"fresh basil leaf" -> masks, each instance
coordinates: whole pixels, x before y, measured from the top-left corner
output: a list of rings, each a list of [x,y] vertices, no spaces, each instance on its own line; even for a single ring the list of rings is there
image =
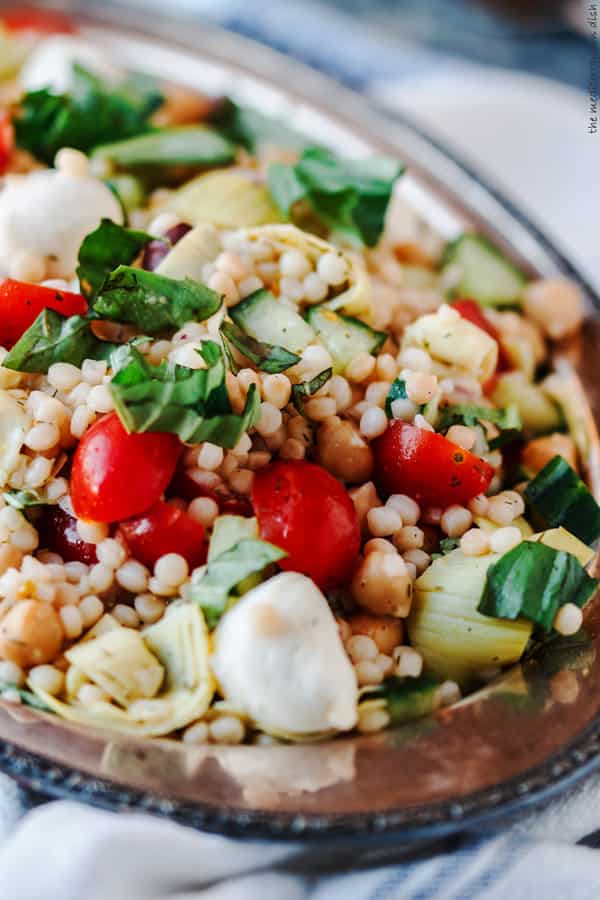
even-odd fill
[[[21,102],[19,112],[14,121],[17,146],[29,151],[37,158],[51,166],[58,150],[66,145],[87,152],[99,144],[137,135],[148,129],[150,116],[163,103],[163,98],[147,81],[141,82],[139,78],[131,78],[115,88],[106,86],[95,76],[75,63],[73,70],[72,86],[68,93],[57,95],[45,89],[27,93]]]
[[[130,348],[131,360],[115,374],[110,384],[110,389],[118,415],[128,432],[163,431],[177,434],[183,442],[196,444],[206,440],[230,450],[236,445],[241,435],[255,424],[260,414],[260,398],[254,385],[249,389],[244,410],[241,415],[232,413],[225,382],[226,369],[221,351],[216,343],[208,341],[203,343],[201,353],[209,368],[194,370],[176,365],[150,366],[134,348]]]
[[[205,570],[192,576],[191,599],[202,608],[209,628],[214,628],[225,611],[234,588],[250,575],[261,572],[269,565],[287,556],[285,551],[265,541],[254,539],[242,539],[232,547],[210,561]]]
[[[133,324],[146,333],[152,335],[178,328],[190,321],[204,321],[219,309],[223,298],[204,285],[189,279],[177,280],[128,266],[121,265],[107,277],[92,307],[93,314],[99,318]]]
[[[523,495],[532,515],[542,529],[553,528],[562,526],[585,543],[594,543],[600,535],[600,507],[586,485],[563,457],[555,456],[528,484]]]
[[[0,686],[0,694],[7,690],[16,691],[20,698],[23,704],[40,711],[50,712],[54,712],[46,703],[35,694],[12,683],[6,683],[1,685]]]
[[[513,620],[521,616],[535,623],[547,632],[551,631],[558,608],[567,603],[573,603],[580,607],[585,605],[597,588],[598,582],[590,577],[573,554],[556,550],[538,542],[524,541],[488,568],[484,589],[477,610],[484,615]]]
[[[368,246],[374,246],[380,238],[394,183],[402,174],[404,166],[388,158],[378,158],[366,160],[340,160],[326,149],[312,147],[305,150],[299,162],[291,167],[276,162],[269,167],[268,182],[273,199],[283,214],[291,219],[295,205],[301,200],[307,201],[319,219],[331,230],[338,231],[351,238],[357,238]]]
[[[273,374],[282,372],[297,364],[302,357],[281,347],[262,342],[246,334],[236,324],[229,322],[223,322],[220,330],[226,342],[230,343],[252,362],[262,371]]]
[[[385,411],[388,418],[393,418],[392,408],[392,404],[395,400],[402,399],[406,400],[408,398],[406,390],[406,384],[404,380],[398,377],[392,383],[385,402]]]
[[[292,401],[296,409],[300,414],[304,414],[304,401],[308,398],[313,395],[322,387],[323,387],[332,376],[333,372],[332,368],[328,368],[320,373],[311,380],[306,382],[299,383],[292,386]]]
[[[443,433],[447,432],[450,427],[457,424],[473,427],[480,425],[482,421],[490,422],[498,426],[499,430],[512,429],[521,429],[521,424],[517,407],[513,405],[500,409],[472,404],[450,404],[440,409],[437,430]]]
[[[103,219],[97,229],[86,236],[80,248],[77,272],[83,294],[90,302],[96,297],[110,272],[122,265],[128,265],[133,262],[147,244],[153,240],[152,236],[140,231],[131,230],[118,225],[107,219]]]
[[[35,373],[47,373],[50,366],[56,362],[68,362],[79,367],[85,358],[102,359],[114,349],[114,345],[98,340],[91,330],[90,319],[80,316],[74,316],[67,318],[49,309],[44,309],[13,347],[2,363],[4,367],[22,372]]]
[[[157,129],[147,133],[101,145],[94,150],[94,157],[110,160],[120,168],[144,170],[177,166],[211,167],[233,162],[235,155],[235,147],[217,132],[203,125],[199,124]]]
[[[256,153],[262,146],[270,145],[302,149],[309,144],[305,137],[298,132],[292,129],[283,121],[277,118],[268,116],[255,109],[239,106],[228,98],[218,104],[208,120],[226,137],[235,143],[243,146],[251,153]]]
[[[3,497],[6,503],[18,510],[24,510],[30,508],[46,505],[53,505],[41,491],[33,489],[21,490],[15,490],[4,491]]]

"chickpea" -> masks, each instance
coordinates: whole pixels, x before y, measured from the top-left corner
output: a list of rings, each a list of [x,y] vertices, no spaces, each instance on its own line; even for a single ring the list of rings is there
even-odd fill
[[[13,606],[0,622],[0,658],[14,662],[25,669],[49,662],[59,653],[63,640],[63,631],[58,613],[49,603],[33,600],[24,600]]]
[[[349,621],[353,634],[359,634],[369,636],[375,643],[380,653],[391,656],[395,647],[402,644],[404,633],[402,620],[388,616],[376,616],[366,613],[360,613],[353,614]]]
[[[559,340],[575,333],[579,330],[583,319],[584,311],[583,299],[578,286],[574,283],[565,279],[553,279],[536,281],[526,287],[523,293],[523,306],[525,314],[539,324],[547,336],[554,340]]]
[[[362,529],[365,534],[367,533],[367,514],[371,509],[382,505],[373,482],[369,481],[359,487],[354,488],[349,491],[349,495],[353,502],[358,519]]]
[[[533,475],[537,474],[555,455],[562,455],[572,467],[577,471],[577,453],[574,442],[570,436],[560,433],[555,433],[529,441],[523,450],[521,460],[524,468]]]
[[[373,469],[373,455],[370,447],[353,423],[347,420],[343,421],[333,421],[324,422],[319,428],[317,436],[318,452],[318,461],[335,476],[349,483],[364,483],[370,479]]]
[[[403,618],[409,614],[412,600],[412,582],[404,560],[398,554],[382,553],[377,551],[367,555],[361,562],[355,574],[352,584],[352,593],[358,604],[373,613],[380,615],[389,615]]]

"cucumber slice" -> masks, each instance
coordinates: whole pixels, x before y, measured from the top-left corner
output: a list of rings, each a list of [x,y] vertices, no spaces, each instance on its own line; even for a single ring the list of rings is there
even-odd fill
[[[387,678],[380,687],[366,693],[362,697],[361,706],[374,700],[384,700],[386,710],[390,716],[391,724],[396,725],[415,720],[431,713],[439,707],[439,696],[440,680],[429,675],[425,674],[415,678],[401,678],[394,676]]]
[[[316,306],[309,308],[307,315],[308,322],[319,336],[331,355],[334,363],[334,372],[339,373],[343,372],[352,359],[360,352],[364,352],[376,354],[386,340],[387,335],[383,332],[376,331],[359,319],[337,313],[323,306]]]
[[[292,309],[279,301],[267,290],[262,289],[255,292],[228,310],[231,319],[247,334],[256,339],[269,344],[282,347],[290,352],[299,354],[314,340],[315,334],[313,330],[301,316]]]
[[[544,434],[564,429],[565,423],[559,407],[540,386],[530,382],[522,372],[508,372],[499,377],[492,398],[497,407],[509,407],[513,405],[517,408],[523,429],[528,432],[536,434]]]
[[[560,526],[585,543],[593,543],[600,535],[600,507],[582,480],[563,457],[555,456],[535,477],[526,487],[524,497],[536,521],[542,523],[544,527],[553,529]]]
[[[132,138],[100,146],[94,150],[93,157],[108,159],[114,162],[117,166],[125,168],[143,166],[154,167],[183,165],[204,166],[220,165],[233,161],[235,154],[234,146],[215,131],[203,126],[186,126],[158,130]]]
[[[443,261],[443,273],[451,266],[459,266],[461,271],[460,282],[454,286],[452,291],[454,295],[473,298],[485,305],[518,305],[525,282],[525,277],[499,250],[483,237],[472,234],[463,234],[446,248]]]

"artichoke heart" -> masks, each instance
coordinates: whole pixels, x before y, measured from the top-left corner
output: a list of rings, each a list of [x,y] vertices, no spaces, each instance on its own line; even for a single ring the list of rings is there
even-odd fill
[[[220,241],[214,228],[210,224],[202,223],[197,225],[175,244],[156,269],[157,274],[178,280],[189,278],[196,281],[203,282],[202,272],[206,263],[211,262],[217,257],[220,251]]]
[[[20,403],[6,391],[0,389],[0,486],[5,485],[12,473],[18,465],[20,451],[29,425],[29,420],[27,415]]]
[[[122,708],[113,703],[102,700],[85,707],[77,702],[64,702],[31,685],[32,690],[59,716],[76,723],[92,727],[108,728],[125,734],[148,737],[165,735],[184,727],[205,714],[213,696],[215,685],[209,666],[209,645],[207,628],[201,611],[195,604],[175,604],[159,622],[140,633],[121,627],[110,630],[101,637],[87,643],[83,641],[69,651],[70,659],[82,672],[85,661],[78,652],[73,659],[73,651],[91,647],[99,641],[116,641],[115,635],[119,635],[119,642],[122,647],[121,632],[137,636],[144,646],[144,650],[163,675],[161,692],[153,695],[139,693]],[[126,660],[131,680],[135,669],[135,661],[130,654]],[[112,667],[113,682],[110,696],[114,695],[114,660]],[[136,653],[143,653],[136,642]],[[97,670],[93,679],[98,681]],[[124,673],[123,680],[128,682]]]
[[[180,216],[182,220],[193,225],[206,222],[221,228],[243,228],[281,221],[281,216],[272,201],[268,189],[262,184],[256,182],[256,173],[225,169],[199,175],[185,184],[174,193],[166,208]]]
[[[487,569],[500,558],[499,553],[476,557],[467,557],[458,549],[435,561],[416,582],[412,610],[407,622],[408,631],[412,645],[423,655],[426,669],[434,675],[467,684],[486,668],[514,663],[522,656],[532,631],[533,624],[522,619],[510,620],[483,616],[477,610],[486,579]]]
[[[147,648],[140,632],[127,628],[118,628],[92,640],[78,644],[65,653],[67,659],[107,693],[111,698],[124,707],[137,699],[154,697],[158,692],[164,679],[165,670],[156,658]]]
[[[245,229],[244,234],[249,241],[267,240],[281,253],[291,249],[299,250],[315,264],[321,256],[327,253],[342,255],[347,263],[348,277],[347,282],[342,291],[326,301],[324,305],[333,310],[352,315],[358,315],[368,319],[371,312],[371,283],[365,265],[359,256],[351,251],[343,250],[324,240],[289,224],[274,224]]]

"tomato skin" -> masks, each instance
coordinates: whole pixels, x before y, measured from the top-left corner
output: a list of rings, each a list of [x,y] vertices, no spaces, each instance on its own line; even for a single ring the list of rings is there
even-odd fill
[[[226,488],[222,487],[212,490],[202,486],[191,477],[183,466],[179,465],[167,492],[169,496],[185,499],[189,502],[198,497],[207,497],[215,501],[219,507],[219,514],[237,515],[244,517],[254,517],[254,512],[250,499],[246,496],[230,493]]]
[[[0,11],[0,21],[8,31],[16,32],[31,31],[40,34],[72,34],[77,33],[76,27],[68,16],[58,11],[24,6],[19,6]]]
[[[159,558],[167,553],[178,553],[186,559],[191,569],[201,565],[207,560],[207,544],[204,528],[189,515],[172,504],[159,500],[155,505],[140,515],[120,523],[118,532],[129,548],[132,555],[146,566],[152,569]]]
[[[83,436],[74,455],[71,474],[71,497],[75,513],[80,518],[101,522],[112,522],[132,517],[150,508],[160,497],[171,480],[180,454],[181,446],[177,436],[168,433],[152,432],[130,434],[125,430],[116,413],[110,413],[97,421]]]
[[[61,291],[52,288],[9,279],[7,279],[0,284],[0,344],[9,350],[32,324],[42,310],[51,309],[67,317],[74,315],[85,315],[88,308],[85,298],[79,294]]]
[[[58,506],[50,506],[43,509],[42,517],[36,523],[40,538],[40,547],[58,553],[65,562],[81,562],[91,566],[97,562],[96,548],[94,544],[83,541],[79,535],[75,518]]]
[[[399,420],[392,420],[383,434],[371,444],[375,457],[375,470],[378,483],[383,493],[390,495],[396,493],[407,494],[425,506],[444,507],[454,504],[465,504],[475,496],[486,491],[493,477],[494,469],[486,461],[463,449],[443,436]]]
[[[283,570],[300,572],[312,578],[321,589],[326,590],[346,583],[351,579],[360,548],[360,529],[353,503],[342,485],[322,467],[305,461],[277,461],[256,472],[252,492],[253,507],[258,520],[261,537],[287,551],[289,555],[278,563]]]
[[[5,174],[11,159],[14,148],[14,131],[10,114],[7,110],[0,109],[0,175]]]

